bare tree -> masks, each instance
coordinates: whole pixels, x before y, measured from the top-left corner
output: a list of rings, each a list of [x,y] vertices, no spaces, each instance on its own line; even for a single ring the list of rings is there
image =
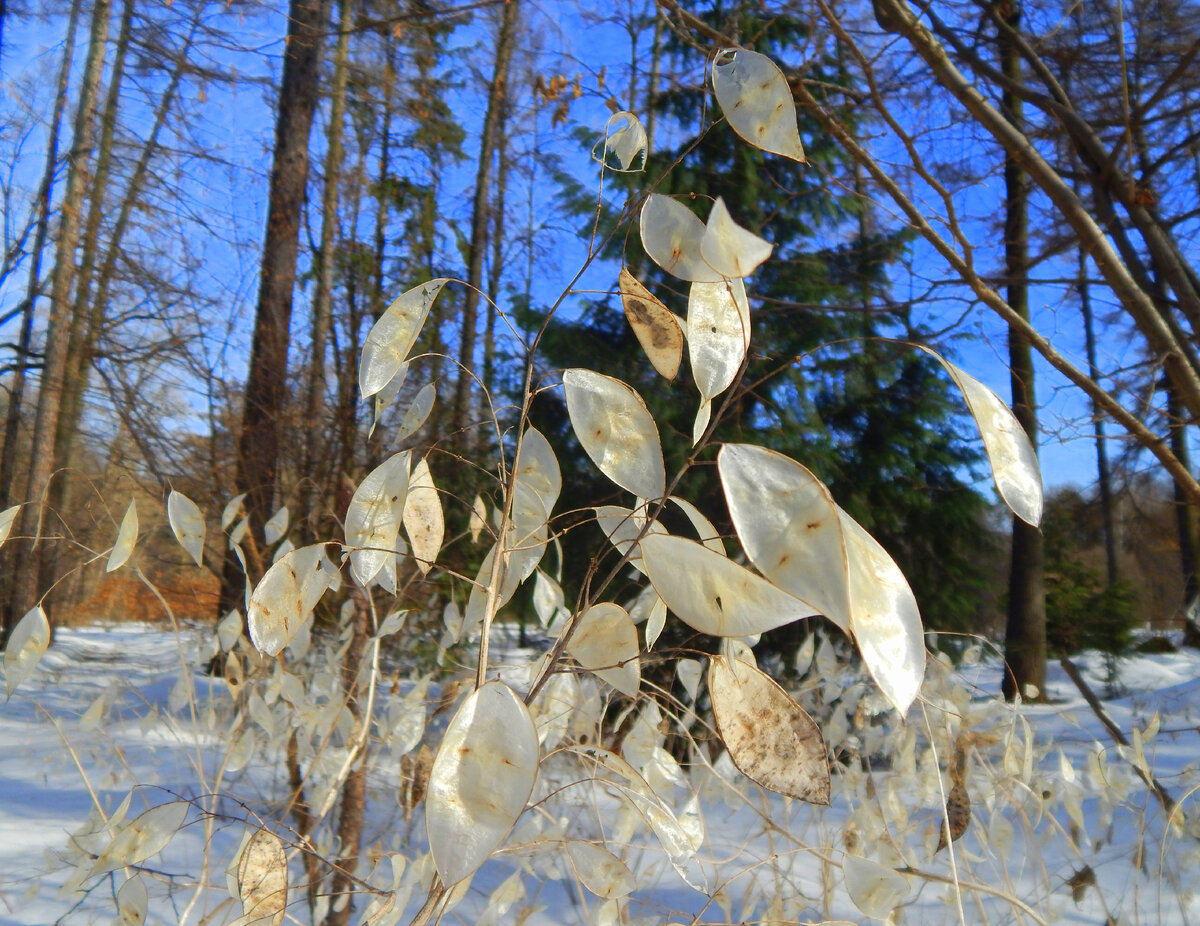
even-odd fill
[[[62,474],[50,484],[46,509],[60,520],[64,517],[74,462],[73,455],[82,407],[90,355],[94,342],[88,300],[98,255],[101,220],[105,207],[112,163],[118,110],[130,41],[134,2],[127,0],[122,7],[121,21],[103,109],[100,115],[100,128],[88,197],[88,214],[82,230],[75,284],[74,304],[71,313],[66,363],[63,375],[61,410],[58,418],[53,447],[54,458]],[[39,582],[43,589],[53,585],[61,566],[62,552],[47,543],[41,557]]]
[[[73,3],[70,9],[48,134],[47,150],[35,206],[37,216],[30,254],[30,268],[24,301],[16,311],[21,320],[14,360],[14,374],[8,397],[3,452],[0,462],[0,508],[7,508],[11,500],[13,487],[16,480],[17,448],[34,322],[34,310],[41,283],[41,260],[48,234],[58,156],[60,127],[67,101],[69,81],[76,33],[80,16],[81,3]],[[0,621],[0,643],[6,638],[8,603],[4,603]]]
[[[312,542],[317,535],[318,513],[315,509],[315,501],[326,487],[314,484],[318,477],[318,454],[323,442],[326,383],[326,358],[332,315],[335,253],[338,231],[339,186],[342,181],[343,139],[350,28],[352,23],[350,0],[341,0],[338,38],[335,53],[322,192],[321,211],[321,239],[317,259],[316,290],[313,298],[310,366],[305,405],[305,424],[306,436],[299,516],[302,520],[305,542]]]
[[[974,302],[995,314],[1010,329],[1014,343],[1022,341],[1158,461],[1191,506],[1200,503],[1200,482],[1161,434],[1159,410],[1101,383],[1095,369],[1081,370],[1059,343],[1061,333],[1047,334],[1021,310],[1019,292],[1003,295],[977,259],[979,249],[954,193],[957,176],[928,148],[910,112],[903,111],[886,80],[901,69],[908,80],[925,81],[923,94],[938,101],[929,112],[950,112],[994,147],[1025,177],[1045,221],[1066,232],[1098,272],[1091,289],[1106,289],[1140,338],[1145,356],[1170,382],[1179,405],[1178,419],[1190,423],[1200,417],[1200,365],[1197,361],[1197,273],[1185,256],[1196,209],[1178,201],[1174,213],[1161,209],[1165,196],[1145,181],[1147,168],[1178,171],[1193,137],[1183,118],[1194,106],[1188,79],[1200,50],[1200,42],[1163,42],[1152,60],[1139,85],[1110,62],[1104,68],[1116,84],[1103,95],[1110,104],[1104,112],[1085,97],[1068,93],[1056,70],[1062,58],[1041,52],[1040,37],[1001,19],[996,25],[1021,68],[1019,75],[986,56],[978,25],[989,19],[990,4],[911,3],[906,0],[873,0],[869,13],[879,30],[822,0],[814,0],[816,29],[847,48],[860,82],[847,92],[808,80],[802,72],[788,75],[797,100],[858,163],[870,178],[875,198],[888,203],[898,219],[920,235]],[[737,45],[735,39],[700,21],[675,0],[657,0],[673,29],[706,46]],[[1159,120],[1145,136],[1152,148],[1140,167],[1127,156],[1138,118]],[[858,114],[868,110],[879,130],[871,143],[860,141],[844,114],[848,108]],[[1004,100],[1035,109],[1039,118],[1026,123],[1005,111]],[[1060,159],[1043,140],[1051,136],[1065,139]],[[1080,43],[1076,55],[1094,54],[1097,43]],[[1009,285],[1022,275],[1020,266],[1004,274]],[[1026,380],[1020,364],[1014,359],[1014,379]],[[1115,29],[1113,43],[1126,34]]]
[[[493,162],[500,147],[502,120],[508,93],[508,76],[515,40],[515,32],[520,6],[519,0],[510,0],[502,6],[496,42],[496,50],[477,162],[467,273],[467,287],[462,310],[458,359],[459,363],[451,422],[455,430],[464,430],[470,423],[470,395],[478,328],[478,305],[484,281],[483,273],[488,251],[487,238],[491,226]]]
[[[250,521],[247,555],[252,580],[257,581],[263,571],[263,526],[273,512],[279,463],[281,420],[287,397],[287,364],[300,228],[308,175],[310,131],[317,102],[321,53],[329,18],[329,0],[290,0],[287,38],[278,104],[265,238],[263,247],[258,301],[237,457],[237,486],[245,492],[245,508]],[[243,582],[239,561],[231,554],[226,557],[220,607],[225,611],[241,602]]]
[[[63,382],[67,365],[72,308],[71,290],[76,270],[76,253],[90,157],[95,139],[95,108],[104,64],[111,12],[111,0],[98,0],[93,6],[88,55],[76,110],[66,189],[62,204],[43,367],[41,374],[26,493],[29,502],[21,510],[19,537],[8,606],[9,626],[38,600],[40,591],[36,549],[42,533],[49,484],[55,470],[54,441],[63,398]]]

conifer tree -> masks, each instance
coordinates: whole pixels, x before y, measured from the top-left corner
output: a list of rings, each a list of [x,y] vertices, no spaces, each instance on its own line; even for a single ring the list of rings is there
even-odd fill
[[[786,453],[815,471],[830,486],[835,499],[888,549],[910,578],[929,627],[973,629],[990,540],[981,523],[987,504],[968,484],[979,453],[960,439],[950,389],[931,361],[908,345],[890,339],[923,340],[911,306],[895,302],[888,293],[887,267],[905,250],[906,234],[877,231],[861,219],[868,200],[827,179],[849,169],[839,148],[800,116],[807,166],[760,152],[740,142],[724,121],[710,121],[714,109],[699,75],[686,74],[648,104],[658,122],[658,135],[681,139],[668,150],[651,153],[645,172],[633,177],[661,194],[696,193],[684,201],[704,220],[712,201],[720,195],[736,221],[774,244],[773,258],[746,280],[753,322],[750,361],[735,400],[711,435],[714,441],[752,440]],[[672,385],[652,375],[615,297],[586,304],[577,322],[557,317],[538,346],[547,369],[581,364],[636,385],[659,423],[670,470],[679,468],[690,455],[696,392],[689,385],[686,362]],[[720,12],[722,30],[784,65],[799,60],[806,36],[803,21],[787,14],[768,16],[762,3],[750,2]],[[663,273],[643,255],[635,227],[615,233],[613,253],[679,316],[686,313],[687,286]],[[688,498],[708,495],[707,513],[719,527],[727,517],[710,466],[694,469]],[[850,79],[838,59],[808,56],[807,75],[835,87]],[[592,470],[584,459],[577,468],[564,462],[564,479],[575,480],[582,497],[600,497]],[[570,439],[563,410],[549,399],[539,411],[541,425]],[[665,68],[674,55],[695,60],[675,39],[668,39]],[[567,194],[581,211],[587,206],[587,190],[574,186]],[[602,217],[611,224],[628,217],[613,210]]]

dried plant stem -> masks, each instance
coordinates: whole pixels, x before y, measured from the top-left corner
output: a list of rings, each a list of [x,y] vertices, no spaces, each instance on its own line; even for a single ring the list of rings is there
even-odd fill
[[[1120,728],[1106,711],[1087,682],[1069,657],[1060,657],[1060,664],[1094,713],[1104,726],[1114,741],[1121,746],[1129,747],[1131,744]],[[1131,763],[1139,776],[1156,797],[1169,819],[1176,808],[1176,802],[1162,783],[1146,770],[1136,763]]]
[[[411,922],[410,926],[426,926],[434,916],[449,890],[443,885],[439,877],[435,874],[425,902]]]

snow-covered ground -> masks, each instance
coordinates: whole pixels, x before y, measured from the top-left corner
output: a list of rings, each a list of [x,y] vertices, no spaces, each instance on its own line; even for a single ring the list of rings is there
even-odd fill
[[[596,711],[603,688],[588,683],[557,689],[558,702],[577,706],[570,727],[553,725],[543,704],[544,760],[532,808],[523,814],[505,848],[479,872],[444,922],[627,923],[872,921],[863,909],[906,923],[1186,924],[1200,921],[1200,828],[1193,789],[1200,785],[1200,655],[1190,651],[1122,659],[1106,709],[1133,745],[1119,750],[1061,669],[1051,666],[1050,704],[1010,708],[994,698],[999,676],[994,658],[954,670],[933,662],[922,699],[904,725],[880,709],[871,686],[820,647],[796,698],[812,711],[845,762],[834,777],[831,807],[814,807],[764,792],[739,774],[722,754],[709,765],[678,765],[658,745],[659,717],[650,710],[631,726],[623,751],[651,789],[636,801],[612,784],[613,770],[591,782],[580,754],[562,749]],[[127,823],[148,808],[175,801],[190,802],[182,827],[165,848],[139,865],[149,898],[149,923],[230,923],[242,913],[225,871],[243,838],[261,823],[294,842],[280,732],[305,711],[327,718],[328,743],[307,760],[311,804],[322,804],[321,775],[332,776],[346,754],[337,747],[346,721],[316,675],[277,676],[235,713],[227,685],[197,671],[213,649],[208,630],[173,635],[146,624],[63,628],[38,668],[0,710],[0,924],[111,923],[117,915],[116,895],[133,869],[92,873],[113,832],[105,823],[115,813]],[[407,816],[401,802],[401,762],[422,736],[433,746],[450,710],[435,714],[439,686],[384,674],[377,691],[378,741],[372,747],[363,875],[378,894],[358,898],[353,923],[393,889],[405,923],[423,901],[430,870],[420,806]],[[948,851],[935,852],[956,749],[963,757],[973,814],[966,835]],[[597,884],[580,841],[604,847],[629,868],[634,888],[626,897],[603,901],[584,887]],[[1180,805],[1172,824],[1133,769],[1142,762]],[[300,863],[292,854],[289,918],[309,923]],[[1079,661],[1098,694],[1108,691],[1101,657]],[[523,654],[512,650],[510,677],[519,684]],[[703,834],[698,852],[686,844]]]

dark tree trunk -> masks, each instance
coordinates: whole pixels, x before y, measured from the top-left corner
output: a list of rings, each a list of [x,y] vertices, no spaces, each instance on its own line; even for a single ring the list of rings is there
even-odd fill
[[[500,103],[501,110],[497,128],[497,171],[495,204],[490,208],[491,242],[491,257],[486,290],[488,301],[484,333],[482,380],[485,389],[494,394],[496,385],[496,326],[502,279],[505,237],[504,228],[508,182],[512,168],[507,133],[508,101],[507,96]]]
[[[1001,687],[1005,698],[1026,697],[1035,690],[1037,699],[1044,698],[1047,648],[1044,575],[1044,545],[1041,530],[1014,516],[1012,520],[1012,551],[1005,651],[1006,669]],[[1028,177],[1013,157],[1006,156],[1004,172],[1006,198],[1005,209],[1005,256],[1008,304],[1024,319],[1029,320],[1028,277]],[[1010,328],[1009,348],[1013,410],[1035,449],[1039,440],[1031,346],[1026,339]],[[1001,26],[999,37],[1000,64],[1007,78],[1019,84],[1021,78],[1021,59],[1008,31]],[[1017,95],[1006,88],[1002,98],[1002,114],[1017,130],[1023,131],[1023,104]],[[994,5],[995,16],[1001,17],[1014,32],[1020,29],[1020,11],[1015,2]]]
[[[1106,561],[1106,577],[1110,587],[1118,581],[1120,572],[1117,530],[1111,465],[1108,456],[1106,429],[1106,416],[1094,398],[1091,403],[1097,467],[1097,475]],[[1088,375],[1098,383],[1102,375],[1098,364],[1094,310],[1092,302],[1092,292],[1088,274],[1089,264],[1087,249],[1081,243],[1076,250],[1077,281],[1076,285],[1084,328]],[[1073,40],[1079,44],[1084,41],[1080,8],[1074,8],[1073,19],[1077,32]],[[1087,200],[1080,177],[1071,186],[1082,202]],[[1066,147],[1066,156],[1072,164],[1078,165],[1080,158],[1068,143]],[[1073,82],[1073,72],[1068,69],[1063,76],[1063,86],[1069,92]]]
[[[251,523],[246,552],[251,581],[261,578],[265,558],[263,526],[273,512],[279,465],[281,418],[287,399],[287,359],[300,229],[309,165],[308,144],[317,99],[322,44],[328,24],[330,0],[290,0],[288,32],[278,106],[273,159],[258,300],[236,464],[238,490],[246,493],[245,509]],[[242,602],[243,579],[238,561],[231,551],[225,558],[220,607],[223,612]]]
[[[1192,615],[1192,606],[1200,587],[1200,579],[1197,575],[1198,520],[1196,507],[1176,482],[1173,486],[1181,572],[1183,581],[1184,643],[1192,646],[1196,645],[1200,632]],[[1192,471],[1188,438],[1188,418],[1177,391],[1169,376],[1165,380],[1167,423],[1171,450],[1188,471]],[[1138,167],[1143,177],[1152,177],[1155,172],[1146,133],[1145,115],[1138,106],[1127,115],[1129,137]],[[1147,289],[1165,316],[1172,312],[1171,300],[1164,282],[1170,280],[1158,254],[1151,252]],[[1130,86],[1135,99],[1141,98],[1143,81],[1139,64],[1141,56],[1137,54],[1130,70]],[[1159,222],[1159,217],[1154,206],[1147,206],[1148,212]]]
[[[3,448],[0,458],[0,512],[10,506],[17,477],[17,452],[31,346],[36,301],[39,294],[42,255],[47,239],[58,155],[60,126],[66,105],[75,38],[82,4],[76,1],[71,7],[58,78],[45,163],[38,195],[38,213],[35,227],[26,297],[20,312],[21,320],[17,343],[13,381],[9,389]],[[6,645],[9,632],[22,615],[15,600],[0,595],[0,646]],[[0,567],[6,575],[15,575],[16,545],[9,544],[0,551]]]
[[[1198,522],[1196,509],[1176,484],[1174,491],[1177,533],[1180,551],[1180,562],[1184,588],[1184,603],[1186,616],[1191,623],[1190,608],[1200,592],[1200,579],[1197,575],[1197,556]],[[1186,420],[1182,417],[1185,413],[1169,381],[1166,384],[1168,425],[1172,450],[1184,465],[1190,467],[1190,453],[1188,445]],[[1200,640],[1200,634],[1194,624],[1186,628],[1188,645],[1196,645]]]
[[[1116,583],[1120,576],[1117,531],[1112,483],[1111,465],[1108,458],[1105,417],[1099,408],[1093,403],[1093,434],[1096,450],[1099,496],[1101,508],[1106,562],[1106,578],[1110,586]],[[1098,381],[1100,376],[1097,358],[1097,348],[1094,327],[1094,316],[1087,277],[1087,266],[1086,255],[1079,251],[1079,289],[1081,313],[1083,317],[1085,333],[1085,346],[1089,368],[1089,376]]]
[[[328,486],[323,485],[318,473],[319,464],[325,456],[326,356],[332,317],[334,263],[339,217],[339,187],[341,180],[343,156],[343,129],[348,67],[349,34],[352,21],[350,0],[341,0],[328,129],[321,214],[321,241],[318,259],[317,285],[313,303],[310,367],[305,406],[305,451],[298,516],[301,520],[301,540],[306,544],[319,540],[322,516],[320,501],[327,494]]]

